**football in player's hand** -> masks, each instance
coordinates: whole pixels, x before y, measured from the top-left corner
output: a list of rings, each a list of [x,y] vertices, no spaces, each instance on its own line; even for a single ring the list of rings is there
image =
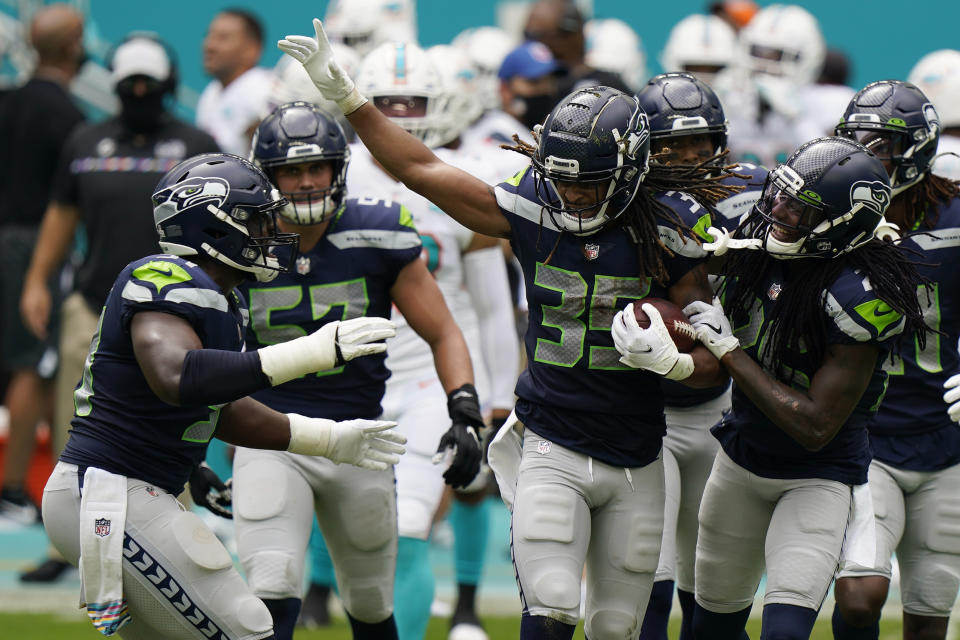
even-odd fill
[[[667,299],[657,298],[645,298],[634,302],[633,307],[636,319],[640,328],[648,328],[650,324],[650,319],[641,307],[645,304],[650,304],[658,310],[665,325],[678,350],[683,353],[689,353],[696,344],[696,332],[681,308]]]

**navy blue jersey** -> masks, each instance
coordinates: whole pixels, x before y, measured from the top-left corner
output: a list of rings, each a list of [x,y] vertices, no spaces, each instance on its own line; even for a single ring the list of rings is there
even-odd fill
[[[729,230],[735,229],[744,214],[749,213],[761,194],[767,177],[768,171],[763,166],[747,163],[741,163],[730,171],[743,177],[729,176],[720,181],[720,184],[730,186],[743,186],[743,190],[726,198],[715,205],[714,226]]]
[[[879,346],[880,351],[870,383],[846,422],[832,440],[818,452],[808,451],[768,419],[734,383],[731,412],[712,430],[729,456],[739,465],[760,476],[774,478],[824,478],[851,484],[865,484],[871,457],[868,444],[867,427],[883,397],[887,376],[881,365],[886,355],[890,338],[902,332],[905,319],[876,296],[867,278],[851,269],[844,269],[826,292],[827,312],[823,320],[827,322],[826,343],[840,345],[867,343]],[[772,364],[761,359],[760,350],[770,335],[770,319],[782,289],[787,286],[784,262],[774,262],[763,289],[766,293],[755,302],[748,317],[732,317],[731,323],[743,349],[769,373],[795,389],[806,390],[820,364],[812,361],[805,349],[792,349],[780,356],[784,369],[792,369],[792,377],[774,370]]]
[[[900,468],[922,471],[933,471],[960,463],[960,430],[949,418],[942,397],[944,380],[960,371],[960,357],[957,350],[960,322],[960,198],[954,198],[948,203],[938,205],[937,221],[932,230],[920,223],[903,242],[904,247],[922,252],[920,274],[929,280],[931,288],[919,287],[918,296],[928,326],[940,330],[944,335],[927,333],[925,348],[921,349],[918,340],[905,342],[900,356],[886,362],[885,367],[890,375],[887,395],[870,427],[870,439],[874,458]]]
[[[640,277],[636,246],[624,229],[616,225],[585,237],[560,232],[535,196],[532,171],[526,170],[496,187],[497,202],[511,225],[511,244],[523,270],[529,306],[529,325],[524,339],[528,365],[516,385],[518,417],[538,435],[612,465],[628,467],[645,465],[657,457],[665,431],[659,375],[621,365],[609,328],[615,313],[632,301],[648,296],[668,298],[668,290],[650,279]],[[701,263],[706,253],[671,221],[660,220],[660,237],[675,255],[662,257],[669,275],[668,287]],[[689,228],[703,229],[709,222],[708,212],[687,194],[670,191],[656,195],[659,201],[676,211]]]
[[[401,269],[421,254],[421,241],[408,210],[398,204],[370,198],[346,200],[315,247],[297,256],[295,272],[281,274],[270,283],[249,283],[242,288],[249,302],[250,322],[245,339],[248,349],[284,342],[313,332],[329,322],[367,316],[390,318],[392,301],[390,291]],[[334,370],[311,374],[253,394],[254,398],[279,411],[337,420],[378,417],[382,412],[380,404],[389,372],[384,363],[385,353],[353,360]]]
[[[209,275],[196,265],[182,258],[166,255],[153,255],[130,263],[116,279],[101,313],[98,329],[93,338],[81,381],[74,393],[76,410],[69,439],[61,456],[62,461],[85,466],[94,466],[115,473],[149,482],[175,494],[182,490],[194,466],[204,458],[208,442],[214,433],[222,406],[172,406],[159,399],[149,387],[134,354],[130,330],[131,319],[137,312],[150,311],[168,313],[183,318],[192,326],[205,348],[241,352],[246,321],[242,296],[236,292],[224,295]]]
[[[749,211],[760,196],[766,179],[767,170],[757,165],[746,163],[742,163],[732,170],[739,176],[729,176],[719,182],[724,185],[743,186],[743,190],[726,198],[714,206],[713,226],[731,230],[735,229],[741,216]],[[665,405],[673,407],[692,407],[712,400],[723,394],[728,388],[730,383],[708,388],[693,388],[672,380],[663,379],[662,383]]]

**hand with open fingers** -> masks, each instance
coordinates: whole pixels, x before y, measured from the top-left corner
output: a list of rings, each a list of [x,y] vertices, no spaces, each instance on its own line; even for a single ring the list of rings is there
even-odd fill
[[[702,301],[694,301],[687,305],[683,310],[696,330],[698,338],[718,360],[731,351],[740,347],[738,339],[734,336],[729,322],[719,301],[715,297],[711,305]]]
[[[232,519],[232,478],[224,482],[219,477],[204,461],[194,467],[189,480],[189,490],[194,503],[207,509],[218,516],[228,519]]]
[[[374,470],[384,470],[399,462],[399,456],[405,452],[406,437],[392,429],[397,422],[376,420],[356,419],[336,423],[331,433],[329,450],[326,456],[335,462],[351,464],[362,468]]]
[[[705,243],[701,246],[706,251],[711,252],[716,256],[721,256],[731,249],[761,249],[763,245],[761,239],[737,239],[732,237],[732,232],[724,229],[710,226],[706,232],[713,238],[712,242]]]
[[[667,329],[658,310],[652,304],[644,303],[641,307],[650,319],[650,326],[644,330],[637,322],[633,306],[631,302],[626,308],[615,315],[611,328],[615,348],[621,355],[620,362],[630,367],[652,371],[660,375],[667,375],[680,359],[680,354]]]
[[[366,99],[357,92],[353,81],[336,61],[321,22],[318,18],[313,18],[315,37],[296,35],[288,35],[278,42],[278,48],[301,63],[316,87],[324,97],[336,103],[347,116],[366,103]]]
[[[336,333],[336,341],[338,364],[342,364],[355,358],[384,352],[387,348],[384,340],[394,337],[396,333],[396,326],[391,320],[376,316],[354,318],[340,322]]]
[[[951,420],[960,424],[960,374],[955,374],[946,380],[943,386],[946,391],[943,396],[943,400],[948,404],[948,414]]]

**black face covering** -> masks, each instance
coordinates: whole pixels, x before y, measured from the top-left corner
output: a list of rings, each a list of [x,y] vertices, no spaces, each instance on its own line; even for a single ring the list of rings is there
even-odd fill
[[[551,93],[526,96],[517,96],[514,100],[514,107],[516,112],[519,113],[518,119],[531,130],[536,125],[542,123],[555,104],[557,98]]]
[[[158,130],[162,123],[165,112],[164,101],[165,91],[149,91],[142,96],[136,96],[132,93],[118,89],[117,93],[121,103],[121,117],[126,126],[134,133],[148,133]]]

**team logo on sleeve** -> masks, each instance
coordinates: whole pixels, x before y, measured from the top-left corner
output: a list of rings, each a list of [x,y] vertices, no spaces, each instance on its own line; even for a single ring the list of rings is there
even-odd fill
[[[858,203],[882,216],[890,202],[891,198],[891,190],[889,186],[880,181],[857,181],[851,187],[850,195],[851,209],[854,209]]]
[[[111,520],[104,518],[99,518],[95,520],[94,533],[99,537],[105,537],[110,534],[111,526]]]
[[[166,201],[174,204],[178,212],[208,201],[219,209],[227,198],[229,193],[229,185],[226,180],[218,177],[205,177],[187,180],[172,187]]]

